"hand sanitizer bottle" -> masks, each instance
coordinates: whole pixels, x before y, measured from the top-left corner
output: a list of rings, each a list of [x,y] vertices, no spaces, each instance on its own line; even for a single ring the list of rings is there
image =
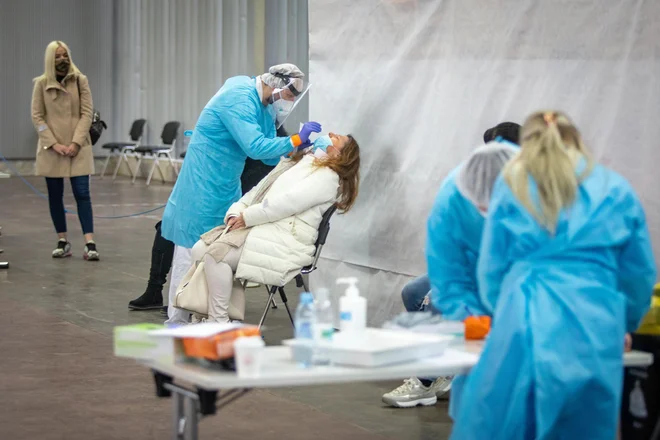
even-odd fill
[[[340,297],[340,330],[344,333],[361,333],[365,331],[366,325],[367,302],[365,298],[360,296],[357,286],[358,279],[354,277],[342,278],[337,280],[337,284],[344,284],[348,285],[344,296]]]

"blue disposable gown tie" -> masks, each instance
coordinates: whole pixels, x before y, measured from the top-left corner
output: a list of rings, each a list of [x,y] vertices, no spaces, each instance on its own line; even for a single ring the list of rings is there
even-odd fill
[[[477,281],[477,261],[485,219],[475,206],[460,193],[456,185],[456,176],[460,170],[460,165],[444,180],[435,201],[427,223],[427,242],[426,249],[428,273],[432,288],[431,293],[431,303],[434,309],[440,312],[446,319],[462,321],[470,315],[489,315],[479,296]],[[451,396],[449,404],[449,415],[454,419],[461,402],[462,390],[467,376],[460,375],[453,378],[451,389]]]
[[[615,438],[622,387],[624,334],[636,329],[649,304],[656,271],[643,210],[628,181],[602,166],[596,166],[580,186],[573,206],[560,214],[555,237],[551,236],[518,201],[501,176],[495,186],[483,235],[478,270],[479,289],[483,304],[494,311],[493,326],[480,360],[467,379],[451,438],[455,440],[575,439],[608,440]],[[530,177],[529,189],[533,203],[539,201],[535,185]]]
[[[204,108],[195,127],[182,168],[163,214],[162,235],[179,246],[191,248],[203,233],[223,223],[227,209],[241,197],[240,177],[247,157],[257,160],[274,161],[293,150],[289,137],[277,137],[273,115],[269,106],[264,106],[259,99],[254,79],[246,76],[236,76],[229,79]]]

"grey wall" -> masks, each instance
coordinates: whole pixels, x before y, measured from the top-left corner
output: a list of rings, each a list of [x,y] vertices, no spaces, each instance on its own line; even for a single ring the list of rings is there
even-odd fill
[[[193,2],[174,0],[115,0],[115,40],[117,44],[115,104],[116,135],[125,140],[133,119],[147,118],[147,142],[160,144],[160,134],[165,123],[174,120],[182,123],[179,140],[184,129],[192,129],[203,107],[221,86],[226,78],[237,75],[254,75],[258,73],[255,65],[255,30],[257,26],[255,1],[241,0],[197,0]]]
[[[7,158],[33,158],[35,153],[37,137],[30,118],[30,108],[33,83],[32,79],[42,73],[45,48],[50,41],[57,39],[66,42],[70,47],[74,61],[89,78],[95,106],[108,123],[112,125],[112,2],[104,0],[0,0],[0,58],[2,65],[0,72],[0,152]]]
[[[42,73],[45,46],[54,39],[63,40],[70,46],[74,62],[89,78],[95,106],[101,113],[109,128],[94,148],[97,155],[103,155],[100,148],[104,142],[126,138],[132,120],[143,117],[149,119],[148,142],[158,142],[163,124],[169,120],[181,120],[184,129],[193,128],[201,109],[227,78],[238,74],[257,75],[275,63],[291,62],[308,72],[307,0],[0,0],[0,95],[0,152],[7,158],[34,158],[37,137],[30,118],[32,79]],[[299,122],[307,119],[308,97],[287,121],[289,132],[296,132]]]
[[[307,75],[307,79],[313,84],[313,78],[309,77],[309,50],[308,27],[308,0],[267,0],[265,14],[265,68],[277,64],[288,62],[295,64]],[[307,121],[309,113],[309,98],[315,92],[312,86],[307,96],[296,108],[286,122],[285,127],[291,134],[298,131],[299,123]]]

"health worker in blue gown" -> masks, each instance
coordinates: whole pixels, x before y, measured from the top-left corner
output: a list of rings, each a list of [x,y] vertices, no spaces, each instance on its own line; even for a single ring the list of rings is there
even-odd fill
[[[315,122],[306,122],[298,134],[284,138],[276,136],[276,122],[280,125],[308,90],[302,73],[294,64],[282,64],[270,67],[269,72],[257,77],[239,76],[229,78],[222,87],[204,108],[195,126],[182,168],[164,211],[162,222],[162,236],[176,244],[173,261],[169,297],[168,324],[183,324],[188,322],[189,313],[172,306],[178,285],[192,263],[190,256],[192,247],[202,234],[223,223],[227,209],[241,197],[240,177],[247,157],[276,165],[281,157],[292,153],[295,148],[308,146],[310,133],[321,131],[321,125]]]
[[[593,161],[584,146],[579,132],[566,115],[555,111],[536,113],[529,117],[521,131],[521,151],[505,168],[494,188],[484,229],[478,265],[478,279],[481,304],[493,313],[493,325],[478,363],[469,374],[456,415],[451,440],[573,439],[608,440],[615,439],[622,388],[624,340],[625,333],[635,331],[649,306],[656,270],[643,208],[631,186],[623,177]]]
[[[519,124],[504,122],[486,132],[483,139],[496,138],[483,146],[476,149],[467,160],[450,173],[443,183],[430,214],[427,225],[427,244],[426,249],[429,279],[431,286],[430,301],[433,309],[447,319],[462,321],[470,315],[490,315],[490,311],[480,301],[477,284],[477,261],[483,228],[493,186],[502,169],[518,153]],[[449,413],[452,418],[461,399],[465,376],[459,375],[452,379]]]

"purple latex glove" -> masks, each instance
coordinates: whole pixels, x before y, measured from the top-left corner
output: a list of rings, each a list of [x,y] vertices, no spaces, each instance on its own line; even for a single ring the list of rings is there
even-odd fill
[[[321,133],[322,128],[320,123],[312,121],[304,123],[302,128],[299,133],[300,140],[304,143],[303,144],[308,142],[310,137],[311,133]]]

